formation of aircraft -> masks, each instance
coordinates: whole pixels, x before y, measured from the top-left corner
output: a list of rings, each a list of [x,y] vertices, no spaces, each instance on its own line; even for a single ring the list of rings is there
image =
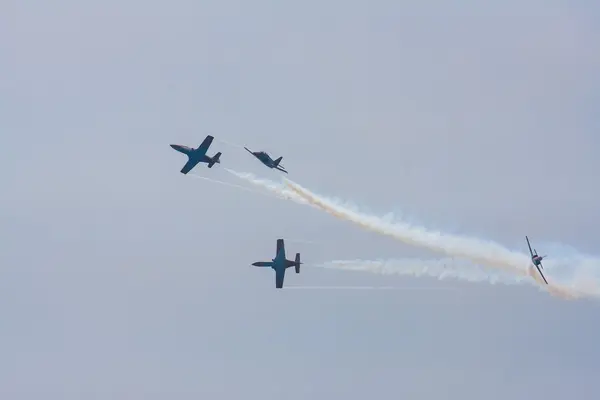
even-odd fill
[[[208,134],[204,140],[198,148],[194,149],[187,146],[172,144],[170,146],[177,151],[187,155],[188,160],[181,170],[181,174],[186,174],[192,170],[198,163],[204,163],[208,164],[208,168],[212,168],[216,163],[220,163],[220,157],[222,153],[218,152],[212,157],[206,154],[214,139],[214,137]],[[277,239],[277,245],[275,258],[268,262],[262,261],[255,262],[251,265],[259,267],[271,267],[275,272],[275,278],[276,288],[282,288],[286,269],[293,266],[295,267],[296,273],[300,273],[300,253],[297,253],[294,261],[286,259],[284,239]],[[254,152],[244,146],[244,148],[250,153],[263,163],[266,167],[288,173],[280,164],[283,157],[280,157],[274,160],[265,151],[258,151]],[[537,251],[531,247],[528,237],[526,235],[526,239],[529,249],[532,263],[537,269],[544,282],[549,285],[542,271],[543,268],[542,261],[547,255],[542,256],[538,255]]]
[[[170,145],[173,149],[188,156],[188,160],[181,170],[181,174],[186,174],[192,170],[197,164],[202,163],[208,164],[208,168],[212,168],[216,162],[220,164],[221,151],[211,157],[206,154],[214,139],[214,137],[208,134],[199,147],[195,149],[187,146],[175,144]],[[295,269],[296,273],[300,273],[300,253],[297,253],[294,261],[286,259],[284,239],[277,239],[276,257],[268,262],[261,261],[251,264],[260,267],[271,267],[275,272],[275,284],[276,288],[282,288],[286,269],[293,266]],[[246,148],[244,148],[261,161],[266,166],[288,173],[280,164],[282,157],[273,160],[265,151],[253,152]]]
[[[266,166],[272,169],[274,168],[278,170],[283,172],[288,173],[280,164],[283,157],[280,157],[274,160],[264,151],[260,151],[254,152],[249,149],[244,147],[249,153],[253,155],[259,160]]]
[[[187,155],[188,156],[188,160],[181,170],[181,174],[186,174],[194,168],[197,164],[202,162],[208,164],[208,168],[212,168],[215,163],[220,163],[220,157],[222,153],[218,152],[212,157],[206,155],[207,152],[214,139],[212,135],[208,135],[197,149],[194,149],[187,146],[173,144],[169,145],[175,150]]]
[[[542,278],[547,285],[548,283],[542,272],[543,267],[541,262],[546,256],[547,255],[541,256],[540,257],[535,249],[532,250],[528,237],[526,235],[526,240],[528,245],[531,256],[531,259],[533,264],[537,269]]]
[[[255,262],[251,265],[259,267],[271,267],[275,272],[275,288],[282,288],[283,286],[286,269],[293,266],[295,269],[296,273],[300,273],[300,265],[302,264],[300,261],[300,253],[296,253],[295,260],[290,260],[286,259],[286,255],[284,239],[277,239],[276,248],[276,256],[270,262],[260,261]]]

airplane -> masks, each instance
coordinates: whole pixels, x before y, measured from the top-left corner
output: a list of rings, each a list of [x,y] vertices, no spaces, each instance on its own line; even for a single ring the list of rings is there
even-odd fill
[[[197,149],[194,149],[187,146],[173,144],[169,145],[175,150],[187,155],[188,156],[188,160],[180,172],[185,175],[194,168],[199,162],[208,163],[208,168],[212,168],[215,163],[220,163],[221,152],[217,152],[213,157],[207,156],[206,154],[214,138],[213,136],[208,135]]]
[[[265,152],[263,151],[252,152],[249,148],[244,147],[247,151],[253,155],[263,163],[263,164],[272,169],[274,168],[283,172],[288,173],[283,167],[278,164],[282,161],[282,156],[274,160]]]
[[[530,251],[531,257],[532,262],[537,269],[546,284],[548,284],[548,283],[542,272],[543,267],[541,262],[546,256],[547,255],[541,256],[538,255],[536,250],[534,248],[532,252],[532,250],[528,237],[526,236],[527,243]]]
[[[259,261],[252,264],[253,266],[262,267],[271,267],[275,272],[276,288],[282,288],[286,269],[294,265],[296,273],[300,273],[300,265],[302,264],[300,261],[300,253],[296,253],[295,260],[287,260],[285,250],[284,239],[277,239],[276,246],[276,257],[269,262]]]

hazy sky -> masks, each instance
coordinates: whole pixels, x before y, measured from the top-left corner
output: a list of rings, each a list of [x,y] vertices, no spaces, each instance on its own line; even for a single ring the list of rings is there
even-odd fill
[[[600,9],[591,1],[509,0],[500,2],[394,1],[171,1],[108,0],[103,2],[22,0],[0,5],[0,167],[0,318],[0,397],[13,399],[195,399],[199,398],[314,399],[381,397],[427,399],[559,399],[600,397],[597,377],[600,370],[598,303],[591,301],[565,302],[531,288],[452,282],[310,268],[310,263],[359,258],[437,257],[301,205],[199,180],[178,173],[187,159],[167,146],[176,143],[197,147],[208,133],[221,140],[281,155],[292,179],[321,194],[343,197],[376,213],[399,212],[430,227],[494,240],[525,252],[524,234],[539,243],[562,243],[598,255],[598,169],[600,90]],[[375,285],[456,289],[396,291],[274,290],[274,271],[250,267],[251,262],[272,259],[277,238],[286,238],[289,255],[299,250],[306,264],[301,274],[287,273],[286,286]],[[265,168],[242,149],[215,141],[208,154],[222,151],[222,166],[278,180],[278,174]],[[223,169],[199,165],[193,173],[243,185]]]

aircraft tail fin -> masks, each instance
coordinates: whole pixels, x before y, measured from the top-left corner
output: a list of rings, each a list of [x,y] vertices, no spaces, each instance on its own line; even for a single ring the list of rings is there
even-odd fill
[[[295,270],[297,274],[300,273],[300,265],[302,264],[300,260],[300,253],[296,253],[295,260]]]
[[[212,158],[212,159],[208,164],[208,168],[212,168],[215,163],[220,163],[220,157],[222,153],[221,152],[217,152]]]
[[[277,158],[275,161],[274,159],[274,164],[275,166],[279,166],[280,162],[281,162],[283,157],[281,157]]]

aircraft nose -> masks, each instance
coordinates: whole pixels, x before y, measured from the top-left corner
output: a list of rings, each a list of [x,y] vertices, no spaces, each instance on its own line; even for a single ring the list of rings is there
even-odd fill
[[[174,144],[170,144],[170,147],[174,149],[178,148],[176,147],[178,146]]]

